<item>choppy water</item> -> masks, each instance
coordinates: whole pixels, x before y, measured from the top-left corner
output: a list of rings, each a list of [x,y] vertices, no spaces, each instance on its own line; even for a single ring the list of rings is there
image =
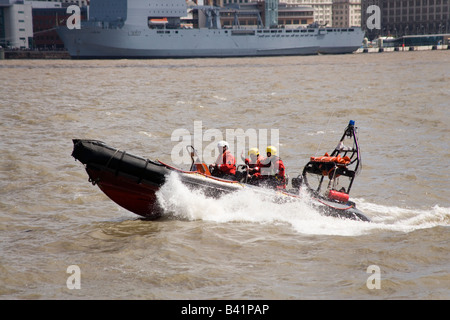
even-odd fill
[[[5,60],[0,63],[0,299],[450,299],[450,147],[450,51],[327,56],[229,59],[76,61]],[[116,205],[90,183],[82,165],[71,157],[72,138],[92,138],[137,155],[172,163],[171,152],[177,143],[170,138],[176,129],[185,129],[193,134],[195,121],[201,121],[203,130],[216,129],[225,135],[226,129],[279,129],[280,153],[291,177],[296,176],[311,156],[333,150],[350,118],[357,122],[363,158],[363,170],[355,182],[351,197],[373,222],[365,223],[322,216],[303,203],[277,205],[268,203],[252,194],[234,194],[215,201],[188,190],[175,179],[170,179],[158,195],[168,209],[159,221],[145,221]],[[67,267],[77,265],[81,272],[80,289],[69,289]],[[372,273],[366,269],[374,265],[379,267],[379,288],[370,289],[367,282]]]

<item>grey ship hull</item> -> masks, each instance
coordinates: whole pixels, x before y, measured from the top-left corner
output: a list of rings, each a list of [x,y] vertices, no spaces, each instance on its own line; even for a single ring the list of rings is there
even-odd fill
[[[150,29],[125,24],[122,28],[106,28],[99,25],[90,24],[71,30],[65,27],[61,27],[57,30],[72,58],[86,59],[97,58],[103,59],[110,58],[183,58],[216,57],[272,56],[295,55],[313,55],[321,53],[340,54],[355,52],[361,45],[364,35],[360,28],[342,29],[321,29],[317,28],[303,29],[258,29],[252,30],[236,29]]]

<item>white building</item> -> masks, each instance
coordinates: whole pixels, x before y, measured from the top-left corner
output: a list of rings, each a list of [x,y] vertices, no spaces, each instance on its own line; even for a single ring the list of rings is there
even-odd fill
[[[356,26],[361,26],[361,0],[333,0],[333,27],[337,27],[346,28]]]
[[[314,21],[322,25],[333,26],[333,11],[332,13],[333,1],[331,0],[284,0],[283,2],[291,4],[301,4],[306,6],[310,6],[314,8]]]
[[[30,48],[30,44],[32,41],[33,35],[32,12],[32,8],[31,4],[24,3],[24,1],[12,0],[0,0],[0,46],[4,47],[19,48]]]

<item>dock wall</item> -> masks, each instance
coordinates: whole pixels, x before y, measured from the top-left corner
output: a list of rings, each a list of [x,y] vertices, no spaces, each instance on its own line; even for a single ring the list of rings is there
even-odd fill
[[[356,53],[376,53],[387,52],[391,52],[418,51],[439,50],[450,50],[450,45],[430,45],[426,46],[416,46],[394,47],[383,47],[361,48],[356,51]]]
[[[5,60],[6,59],[70,59],[70,56],[68,52],[63,50],[59,51],[43,51],[23,50],[5,50],[1,56],[0,54],[0,60],[3,56]]]

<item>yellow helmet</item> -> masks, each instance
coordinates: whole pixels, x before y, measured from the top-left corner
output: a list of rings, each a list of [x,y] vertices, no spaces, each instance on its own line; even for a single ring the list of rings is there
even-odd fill
[[[248,151],[248,155],[259,155],[259,151],[258,148],[252,148]]]
[[[270,151],[271,155],[276,155],[277,153],[277,149],[273,146],[268,146],[266,149],[266,153],[269,153]]]

